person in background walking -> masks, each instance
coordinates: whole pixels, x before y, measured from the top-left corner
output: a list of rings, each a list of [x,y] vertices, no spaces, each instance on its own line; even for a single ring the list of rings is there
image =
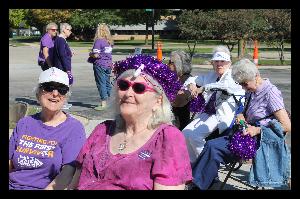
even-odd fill
[[[52,67],[53,54],[54,40],[57,34],[58,25],[55,23],[50,22],[46,27],[46,32],[42,38],[41,37],[40,45],[40,49],[38,57],[38,65],[42,67],[41,68],[43,71],[48,69],[48,68]]]
[[[102,23],[98,25],[95,35],[93,48],[89,55],[88,62],[93,64],[94,75],[96,84],[99,92],[101,101],[99,105],[94,110],[104,110],[107,105],[107,100],[110,96],[112,85],[111,87],[110,81],[110,77],[112,65],[112,52],[113,40],[109,28],[106,24]]]
[[[56,39],[55,40],[54,45],[53,62],[53,66],[58,68],[62,70],[68,74],[69,80],[69,84],[72,85],[73,83],[73,76],[71,70],[71,59],[73,55],[73,54],[66,40],[72,33],[71,31],[72,27],[67,23],[61,23],[60,26],[60,33]],[[73,104],[68,104],[67,101],[63,108],[64,109],[69,109],[72,105]]]

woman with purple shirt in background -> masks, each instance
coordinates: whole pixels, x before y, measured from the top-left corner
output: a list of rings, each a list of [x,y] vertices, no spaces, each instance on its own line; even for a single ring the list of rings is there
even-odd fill
[[[41,38],[40,45],[40,49],[38,59],[38,65],[40,65],[42,70],[46,70],[51,67],[52,67],[53,53],[54,42],[54,38],[56,37],[58,26],[57,28],[57,24],[53,23],[49,23],[46,27],[46,29],[47,33]]]
[[[109,29],[107,25],[103,23],[102,23],[98,25],[95,35],[94,40],[94,45],[92,51],[89,55],[90,56],[88,60],[88,62],[93,63],[94,76],[95,78],[96,83],[100,96],[101,101],[99,106],[95,107],[95,110],[104,110],[106,107],[107,100],[110,96],[111,89],[112,87],[110,83],[110,76],[112,68],[112,52],[113,40]]]
[[[78,154],[86,139],[83,125],[76,119],[61,110],[63,105],[69,94],[69,81],[67,73],[54,67],[41,72],[39,79],[39,83],[36,89],[36,97],[42,108],[41,112],[36,114],[27,116],[19,120],[9,141],[9,189],[16,190],[38,190],[45,189],[49,190],[56,189],[62,189],[66,188],[70,181],[66,180],[72,177],[75,170],[74,166],[74,162]]]

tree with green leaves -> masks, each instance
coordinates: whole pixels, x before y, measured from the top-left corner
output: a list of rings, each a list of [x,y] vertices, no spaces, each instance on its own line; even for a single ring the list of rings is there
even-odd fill
[[[36,27],[41,33],[45,32],[45,29],[44,29],[47,24],[51,22],[57,23],[58,25],[61,23],[69,23],[71,17],[73,13],[73,10],[67,9],[29,9],[27,14],[25,18],[30,25]]]
[[[27,15],[28,11],[27,9],[9,9],[9,32],[10,38],[12,35],[12,29],[14,28],[18,30],[21,24],[25,26],[23,27],[28,27],[28,25],[27,21],[25,17]]]
[[[130,25],[145,24],[146,26],[146,36],[145,43],[147,46],[148,42],[148,30],[152,25],[152,12],[147,12],[146,9],[119,9],[118,11],[118,15],[123,18],[122,23],[122,25]],[[161,16],[163,16],[167,15],[171,13],[171,11],[167,9],[155,9],[154,12],[154,17],[153,19],[154,23],[158,23],[156,22],[161,19]]]
[[[266,41],[268,45],[276,47],[278,51],[280,60],[283,65],[285,59],[284,56],[284,45],[285,41],[290,41],[291,37],[291,10],[289,9],[268,9],[264,10],[260,10],[259,15],[263,20],[264,21],[263,26],[264,31],[260,31],[260,33],[256,36]]]
[[[96,29],[99,23],[105,23],[111,25],[121,24],[123,20],[118,14],[118,10],[114,9],[76,9],[73,13],[72,17],[70,19],[70,23],[74,28],[74,33],[79,36],[82,40],[90,39],[94,36],[95,32]]]
[[[183,10],[181,14],[178,17],[178,27],[180,31],[180,37],[187,40],[187,43],[191,57],[193,57],[196,45],[199,40],[211,39],[213,36],[213,20],[214,16],[213,15],[213,11],[209,10]],[[191,50],[190,43],[194,43],[193,50],[192,48]]]

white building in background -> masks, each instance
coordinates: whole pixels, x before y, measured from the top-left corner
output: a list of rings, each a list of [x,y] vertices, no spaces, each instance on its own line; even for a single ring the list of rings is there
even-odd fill
[[[146,24],[140,24],[136,25],[126,25],[122,26],[116,25],[112,25],[110,26],[111,32],[115,40],[141,40],[145,39],[146,33]],[[154,25],[154,33],[155,37],[158,36],[161,38],[177,38],[179,33],[179,29],[178,29],[176,21],[171,18],[166,18],[160,21],[159,21],[155,24]],[[151,24],[148,28],[148,39],[152,39],[152,27]]]

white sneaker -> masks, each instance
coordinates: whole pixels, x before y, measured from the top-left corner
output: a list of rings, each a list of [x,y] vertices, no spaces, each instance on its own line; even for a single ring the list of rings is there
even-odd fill
[[[67,103],[63,105],[62,109],[67,110],[71,108],[72,106],[72,104],[69,104]]]

